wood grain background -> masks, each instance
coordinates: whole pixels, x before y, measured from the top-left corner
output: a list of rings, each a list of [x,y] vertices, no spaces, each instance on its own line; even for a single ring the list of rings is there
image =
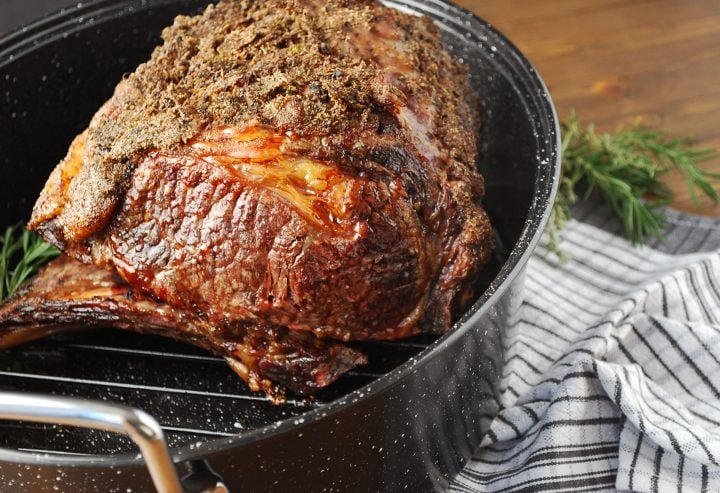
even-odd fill
[[[536,66],[549,86],[562,118],[574,107],[582,121],[595,122],[602,129],[611,129],[636,117],[644,117],[655,121],[663,128],[676,135],[693,134],[700,145],[720,148],[720,0],[453,0],[458,4],[476,13],[492,23],[518,46]],[[74,0],[0,0],[0,33],[48,12],[77,2]],[[693,205],[682,177],[674,175],[666,179],[676,194],[675,207],[691,212],[720,216],[720,206],[707,203],[699,210]],[[720,173],[720,158],[705,166]]]
[[[648,118],[675,135],[693,134],[700,145],[720,148],[720,0],[454,0],[460,5],[483,17],[513,41],[531,60],[547,83],[562,119],[574,108],[581,120],[596,123],[599,128],[607,130],[638,117]],[[690,212],[720,216],[720,206],[705,201],[699,211],[693,204],[683,178],[672,174],[666,180],[676,194],[674,207]],[[720,158],[704,166],[720,173]]]

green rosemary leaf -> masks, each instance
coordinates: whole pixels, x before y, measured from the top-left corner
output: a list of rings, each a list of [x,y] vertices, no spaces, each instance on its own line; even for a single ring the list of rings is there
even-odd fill
[[[696,205],[700,206],[700,193],[717,203],[720,197],[714,183],[720,179],[720,174],[704,170],[697,165],[719,156],[715,149],[699,149],[694,146],[691,138],[673,138],[662,132],[640,122],[626,127],[620,127],[611,133],[599,133],[592,124],[583,126],[573,112],[562,125],[563,173],[549,226],[549,249],[563,256],[559,248],[559,237],[562,227],[571,216],[571,206],[581,198],[586,199],[597,193],[617,217],[622,221],[626,237],[636,244],[644,243],[650,237],[661,237],[665,218],[656,210],[660,206],[669,204],[673,198],[672,192],[661,180],[662,176],[673,170],[679,170],[686,179],[692,198]],[[581,186],[586,192],[579,198],[577,192]]]
[[[20,285],[35,274],[44,264],[61,253],[56,248],[42,240],[36,233],[25,230],[18,226],[7,227],[0,240],[2,244],[0,248],[0,300],[4,300],[15,292]]]

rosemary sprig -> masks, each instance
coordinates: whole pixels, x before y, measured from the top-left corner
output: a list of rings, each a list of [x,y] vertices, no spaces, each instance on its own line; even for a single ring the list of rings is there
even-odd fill
[[[587,199],[592,193],[599,193],[610,209],[623,222],[626,238],[639,245],[651,237],[660,237],[666,220],[656,209],[671,202],[673,197],[669,188],[660,181],[660,177],[674,169],[679,170],[686,178],[694,204],[700,205],[698,190],[716,204],[720,198],[712,182],[720,179],[720,175],[701,169],[698,165],[719,155],[715,149],[696,149],[690,137],[674,138],[645,124],[637,122],[627,127],[619,127],[612,133],[598,133],[592,124],[583,127],[574,112],[562,125],[563,174],[559,185],[558,196],[552,212],[549,228],[549,249],[562,256],[559,246],[559,233],[567,220],[571,218],[571,205],[582,199]],[[585,190],[580,197],[577,192],[582,186]]]
[[[11,226],[6,229],[4,234],[0,239],[0,301],[12,295],[23,282],[34,275],[43,265],[61,253],[56,248],[42,240],[36,233],[21,229],[21,226]]]

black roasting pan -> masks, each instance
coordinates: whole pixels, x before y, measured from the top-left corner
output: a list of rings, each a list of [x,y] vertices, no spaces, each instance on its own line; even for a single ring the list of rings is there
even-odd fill
[[[481,167],[487,182],[486,206],[492,218],[498,240],[494,261],[483,271],[482,295],[446,336],[359,345],[370,356],[370,364],[348,374],[310,402],[291,397],[280,407],[249,391],[220,359],[181,343],[119,331],[99,330],[60,336],[0,352],[0,432],[0,492],[97,492],[211,491],[254,492],[337,491],[441,491],[475,450],[498,408],[497,397],[503,350],[503,333],[521,299],[523,271],[548,218],[559,175],[559,132],[554,108],[546,87],[531,65],[511,43],[480,18],[441,0],[390,0],[388,6],[432,17],[441,28],[448,48],[470,68],[472,83],[484,98]],[[159,33],[176,15],[200,12],[208,0],[97,0],[77,4],[0,38],[0,218],[0,227],[26,220],[46,177],[124,73],[134,70],[159,42]]]

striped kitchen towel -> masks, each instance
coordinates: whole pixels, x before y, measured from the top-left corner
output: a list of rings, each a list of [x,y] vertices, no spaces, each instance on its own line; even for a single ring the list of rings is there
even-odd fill
[[[565,228],[563,248],[570,258],[563,264],[541,244],[528,266],[525,300],[505,338],[506,361],[500,388],[501,410],[471,461],[451,485],[450,492],[559,492],[563,491],[720,492],[720,221],[667,211],[668,225],[666,240],[643,248],[633,247],[611,230],[618,228],[606,212],[589,207]]]

